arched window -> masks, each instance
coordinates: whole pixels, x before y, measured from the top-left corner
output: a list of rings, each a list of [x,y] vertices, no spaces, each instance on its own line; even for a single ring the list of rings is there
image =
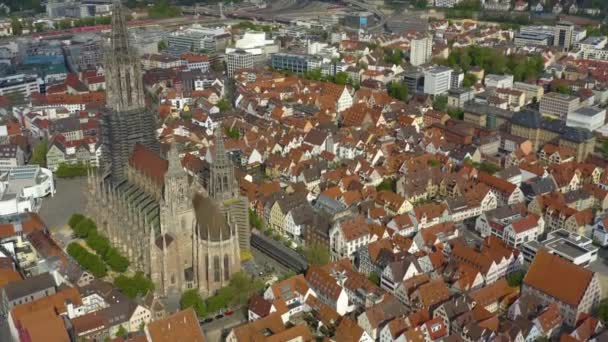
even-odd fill
[[[220,264],[220,257],[216,255],[213,259],[213,263],[214,279],[215,282],[219,282],[220,280],[221,275]]]
[[[230,278],[230,265],[229,256],[226,254],[225,253],[224,260],[224,279],[227,280]]]

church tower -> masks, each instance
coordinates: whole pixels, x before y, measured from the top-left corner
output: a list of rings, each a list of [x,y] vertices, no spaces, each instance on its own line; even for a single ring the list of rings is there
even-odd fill
[[[146,109],[145,96],[140,62],[136,53],[129,41],[126,18],[120,0],[113,0],[112,27],[109,45],[104,55],[107,102],[107,111],[102,118],[102,161],[104,176],[111,175],[111,180],[115,182],[124,179],[126,165],[135,145],[139,143],[158,154],[159,148],[155,133],[155,118],[152,112]]]
[[[239,247],[243,250],[250,250],[250,228],[249,224],[248,199],[240,194],[238,182],[234,174],[234,167],[226,154],[221,126],[215,130],[215,151],[210,168],[210,174],[208,184],[208,192],[210,197],[217,203],[221,210],[225,215],[230,217],[230,221],[236,225],[238,231]]]

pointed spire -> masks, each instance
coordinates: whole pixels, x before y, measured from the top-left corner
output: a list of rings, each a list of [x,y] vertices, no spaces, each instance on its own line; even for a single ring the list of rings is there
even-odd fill
[[[223,133],[221,125],[219,125],[216,129],[214,133],[215,137],[215,154],[213,158],[213,166],[217,167],[229,165],[228,157],[227,159],[226,155]]]
[[[123,8],[120,0],[113,0],[112,17],[111,22],[112,26],[111,37],[111,48],[113,53],[129,54],[129,46],[127,26],[126,20],[126,16],[123,12]]]
[[[181,159],[179,158],[179,154],[177,150],[176,143],[172,143],[167,155],[168,167],[167,176],[172,177],[176,177],[183,176],[184,172],[181,163]]]

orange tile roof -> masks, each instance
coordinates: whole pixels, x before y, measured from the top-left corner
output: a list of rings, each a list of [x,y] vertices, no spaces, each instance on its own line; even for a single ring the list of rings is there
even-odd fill
[[[204,342],[205,339],[194,311],[192,308],[188,308],[165,318],[149,323],[146,328],[151,338],[151,342],[166,342],[181,341]]]
[[[541,250],[536,255],[524,279],[523,284],[536,289],[569,305],[578,306],[586,290],[594,275],[593,272],[585,268],[574,264],[560,257]]]

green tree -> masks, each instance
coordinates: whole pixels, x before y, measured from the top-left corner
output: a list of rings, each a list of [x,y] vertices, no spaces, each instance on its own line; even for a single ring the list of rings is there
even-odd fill
[[[597,314],[598,318],[600,318],[603,323],[606,324],[608,323],[608,299],[603,299],[597,309]]]
[[[426,9],[428,5],[427,0],[415,0],[413,3],[414,7],[418,9]]]
[[[15,35],[21,35],[23,32],[23,25],[21,21],[16,17],[12,17],[11,20],[11,28],[14,36]]]
[[[73,214],[72,214],[68,222],[68,224],[72,229],[79,223],[86,218],[85,217],[85,216],[81,214],[77,213]]]
[[[120,337],[125,336],[128,332],[124,327],[123,325],[120,325],[119,328],[116,333],[115,337]]]
[[[328,263],[330,257],[329,250],[327,247],[320,244],[311,244],[305,248],[305,256],[309,264],[315,266],[320,266],[324,265]]]
[[[442,111],[446,111],[447,109],[447,96],[442,96],[436,96],[433,102],[433,107],[435,110]]]
[[[148,6],[148,17],[152,19],[158,19],[171,18],[179,16],[182,13],[178,7],[170,5],[166,0],[161,0],[156,2],[153,6]]]
[[[558,93],[562,94],[571,95],[572,93],[572,89],[568,86],[564,84],[552,84],[551,86],[551,90]]]
[[[497,165],[493,163],[486,161],[484,161],[480,164],[479,169],[479,170],[487,173],[491,175],[492,175],[501,170],[501,168]]]
[[[506,279],[510,287],[520,287],[523,282],[523,280],[525,276],[525,272],[523,271],[518,271],[510,273],[506,277]]]
[[[225,131],[226,136],[227,136],[230,138],[237,140],[240,138],[240,134],[237,128],[227,128]]]
[[[469,73],[464,74],[463,87],[470,87],[476,84],[478,80],[476,76],[476,75]]]
[[[404,55],[402,50],[398,49],[386,48],[384,50],[384,61],[387,63],[392,64],[399,65],[402,63]]]
[[[48,150],[48,140],[45,138],[37,143],[33,149],[30,164],[36,164],[41,166],[42,167],[46,167],[46,157]]]
[[[205,303],[200,295],[196,289],[192,289],[184,292],[180,299],[180,306],[181,310],[192,307],[195,311],[198,317],[201,318],[205,317],[207,313]]]
[[[73,230],[77,238],[86,238],[90,235],[88,234],[96,233],[97,228],[95,224],[91,219],[87,218],[82,220],[73,227]]]
[[[105,276],[107,274],[107,270],[105,265],[101,259],[96,255],[90,252],[77,243],[73,242],[68,245],[67,249],[68,255],[69,255],[84,268],[89,271],[96,277],[100,278]]]
[[[162,40],[158,42],[157,47],[158,51],[162,51],[167,49],[168,47],[167,43],[163,40]]]
[[[380,277],[377,273],[373,272],[367,278],[373,283],[378,286],[380,286]]]
[[[408,89],[406,85],[395,81],[394,81],[390,83],[389,83],[387,87],[388,94],[392,97],[402,101],[406,101],[408,97]]]
[[[259,230],[263,230],[263,225],[264,227],[263,221],[257,214],[254,210],[250,209],[249,210],[249,219],[250,225],[254,227]]]
[[[109,248],[104,256],[104,260],[113,271],[122,273],[128,269],[130,263],[128,259],[122,255],[114,248]]]
[[[146,277],[141,272],[137,272],[133,277],[129,277],[125,275],[120,275],[114,279],[114,284],[122,293],[131,298],[135,298],[139,296],[143,296],[150,291],[154,290],[154,285],[150,279]]]
[[[339,72],[335,74],[334,83],[341,85],[344,85],[348,83],[349,81],[349,75],[345,72]]]
[[[86,239],[87,245],[92,249],[100,256],[104,257],[104,259],[110,248],[110,244],[107,238],[103,236],[98,234],[96,230],[89,233]]]
[[[396,189],[396,180],[392,178],[385,178],[381,183],[376,186],[376,190],[379,191],[384,191],[382,190],[389,191],[393,191],[393,193]]]
[[[39,33],[44,31],[45,25],[42,23],[35,23],[34,28],[35,26],[35,31]]]
[[[231,106],[230,102],[225,98],[223,98],[218,101],[217,106],[219,108],[220,112],[225,112],[229,110],[230,110]]]

